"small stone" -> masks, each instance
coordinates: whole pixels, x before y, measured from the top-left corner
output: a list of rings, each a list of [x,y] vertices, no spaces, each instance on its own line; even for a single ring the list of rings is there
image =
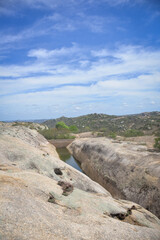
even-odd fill
[[[136,210],[136,208],[134,204],[131,208],[131,210]]]
[[[60,168],[55,168],[54,171],[56,175],[63,175],[62,170],[61,172]]]
[[[58,185],[62,186],[64,183],[63,181],[58,181]]]
[[[49,200],[48,198],[48,202],[55,203],[56,203],[55,200],[55,196],[54,198],[53,194],[49,193],[50,195]]]
[[[73,190],[73,185],[69,183],[62,181],[58,181],[58,185],[60,185],[61,186],[63,191],[63,195],[68,196]]]

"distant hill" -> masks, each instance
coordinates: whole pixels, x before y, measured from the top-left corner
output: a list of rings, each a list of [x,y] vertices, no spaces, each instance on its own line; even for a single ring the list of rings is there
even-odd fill
[[[40,124],[48,120],[49,119],[38,119],[32,120],[34,119],[31,119],[27,120],[16,120],[6,121],[2,121],[7,123],[16,122],[22,122],[35,123],[39,123]]]
[[[49,119],[40,119],[36,120],[31,120],[27,122],[30,122],[39,123],[40,124],[48,120]]]
[[[154,134],[160,132],[160,112],[155,111],[157,112],[148,112],[139,114],[129,115],[120,116],[101,114],[95,114],[97,113],[71,118],[63,117],[55,119],[44,121],[43,124],[44,124],[51,128],[55,127],[56,123],[60,121],[62,121],[69,126],[72,125],[76,125],[79,129],[80,132],[91,131],[100,131],[108,133],[112,132],[121,133],[122,133],[130,129],[141,131],[145,134]]]

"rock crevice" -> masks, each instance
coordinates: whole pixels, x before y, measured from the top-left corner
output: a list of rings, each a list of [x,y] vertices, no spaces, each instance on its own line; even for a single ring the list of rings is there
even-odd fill
[[[81,168],[87,175],[107,189],[111,193],[113,197],[125,199],[133,201],[141,205],[158,216],[160,218],[160,153],[151,153],[147,151],[147,147],[136,144],[132,142],[119,142],[103,138],[91,139],[78,139],[68,146],[70,151],[73,155],[81,164]]]

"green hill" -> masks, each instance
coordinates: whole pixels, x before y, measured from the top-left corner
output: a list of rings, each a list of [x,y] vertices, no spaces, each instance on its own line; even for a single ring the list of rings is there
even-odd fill
[[[126,134],[130,134],[130,133],[134,135],[153,134],[159,135],[160,133],[160,112],[149,112],[145,113],[130,115],[119,116],[102,114],[95,114],[97,113],[71,118],[63,117],[46,121],[42,123],[44,124],[51,128],[55,127],[56,123],[60,121],[63,121],[67,126],[75,125],[77,126],[80,132],[93,131],[97,131],[104,132],[107,134],[114,132],[121,135]]]

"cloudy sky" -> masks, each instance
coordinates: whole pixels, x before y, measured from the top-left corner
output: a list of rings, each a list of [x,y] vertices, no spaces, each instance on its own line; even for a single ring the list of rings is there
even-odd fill
[[[160,110],[160,4],[159,0],[0,0],[0,120],[48,119],[63,116],[77,116],[92,113],[102,113],[120,115]]]

